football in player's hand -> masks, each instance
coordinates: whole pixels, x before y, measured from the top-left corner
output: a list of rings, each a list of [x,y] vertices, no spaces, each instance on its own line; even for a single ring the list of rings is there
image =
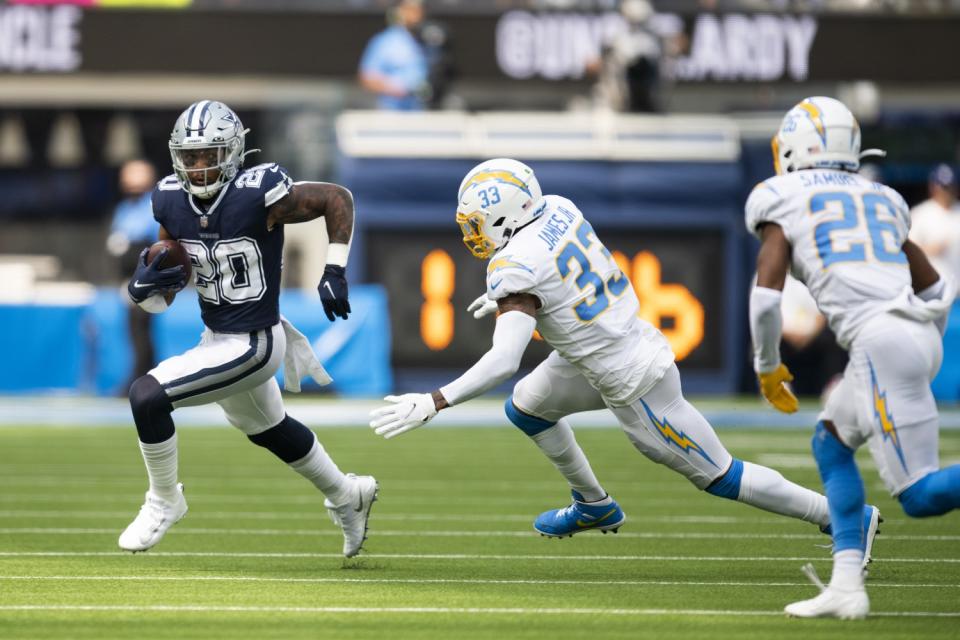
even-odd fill
[[[164,269],[177,266],[182,264],[187,283],[191,282],[192,270],[192,264],[189,255],[183,247],[178,241],[170,239],[163,239],[154,243],[149,249],[147,257],[147,264],[150,264],[163,249],[167,249],[168,253],[160,263],[159,268]],[[164,295],[167,305],[171,304],[176,294],[172,292]]]

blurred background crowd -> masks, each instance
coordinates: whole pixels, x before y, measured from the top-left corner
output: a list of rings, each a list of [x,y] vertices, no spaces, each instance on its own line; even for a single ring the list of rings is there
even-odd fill
[[[693,392],[752,393],[745,317],[755,245],[742,228],[742,204],[752,185],[772,173],[768,144],[784,111],[807,95],[832,95],[846,102],[861,121],[865,146],[887,149],[887,158],[862,167],[872,178],[893,185],[915,209],[912,236],[943,270],[960,277],[960,211],[957,200],[960,153],[960,0],[25,0],[0,3],[0,344],[10,364],[0,375],[0,393],[47,391],[123,393],[126,380],[194,340],[200,322],[192,298],[184,295],[167,316],[151,318],[128,306],[118,288],[132,270],[132,259],[156,237],[148,197],[155,179],[171,172],[167,141],[174,119],[186,105],[202,98],[219,99],[237,110],[250,132],[247,147],[263,149],[254,160],[281,162],[297,180],[334,180],[354,190],[359,222],[348,276],[358,285],[358,312],[347,330],[316,323],[306,328],[344,393],[367,394],[413,386],[468,364],[486,348],[489,326],[472,320],[463,308],[483,289],[482,270],[460,246],[452,194],[464,170],[483,157],[509,154],[533,165],[546,192],[560,192],[577,202],[608,242],[638,291],[646,315],[669,335]],[[800,283],[786,290],[784,355],[803,394],[818,395],[843,367],[845,357]],[[323,222],[288,232],[285,310],[311,317],[325,248]],[[943,401],[960,397],[960,364],[948,357],[935,389]],[[947,335],[947,354],[960,335]]]

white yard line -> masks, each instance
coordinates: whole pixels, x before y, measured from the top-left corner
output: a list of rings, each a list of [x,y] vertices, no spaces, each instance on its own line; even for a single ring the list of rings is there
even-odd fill
[[[807,540],[828,540],[824,534],[761,533],[657,532],[628,532],[616,533],[618,538],[670,540],[681,539],[707,540],[718,539],[758,539],[773,540],[784,539]],[[225,536],[236,535],[275,536],[331,536],[338,537],[343,534],[338,530],[329,528],[314,529],[212,528],[179,527],[174,530],[180,534]],[[533,529],[521,531],[479,530],[379,530],[371,527],[370,535],[376,537],[501,537],[536,538],[537,534]],[[85,528],[1,527],[0,535],[34,534],[39,535],[100,535],[117,534],[117,528]],[[938,541],[951,542],[960,541],[960,535],[881,535],[883,541]]]
[[[378,521],[385,520],[402,521],[457,522],[482,522],[486,523],[509,522],[533,522],[534,514],[448,514],[424,514],[378,513],[373,517]],[[54,519],[87,518],[129,518],[133,511],[55,510],[7,509],[0,511],[0,518],[50,518]],[[751,518],[727,516],[693,515],[672,515],[670,516],[643,516],[643,522],[678,524],[728,524],[739,523],[762,524],[777,524],[790,523],[790,520],[773,517],[765,518]],[[211,519],[315,520],[327,520],[320,510],[313,512],[226,511],[203,511],[201,517]]]
[[[203,613],[297,613],[320,614],[360,613],[369,614],[459,614],[482,615],[577,615],[657,616],[668,615],[707,616],[784,616],[782,611],[682,609],[624,609],[590,608],[494,608],[420,607],[304,607],[161,605],[138,606],[130,605],[0,605],[0,611],[68,611],[109,612],[116,611],[174,613],[190,612]],[[909,612],[881,612],[871,613],[872,617],[959,618],[960,612]]]
[[[553,560],[598,562],[609,561],[650,561],[735,562],[759,562],[780,561],[803,562],[830,562],[830,557],[788,556],[679,556],[655,555],[582,555],[529,554],[414,554],[379,553],[375,554],[364,554],[361,558],[370,560],[393,559],[432,560]],[[342,554],[299,552],[151,552],[143,555],[147,557],[197,557],[220,558],[315,558],[343,558]],[[130,554],[120,551],[37,551],[33,552],[9,551],[0,551],[0,557],[122,557]],[[883,557],[883,563],[960,564],[960,558],[893,558]]]
[[[484,585],[544,585],[607,586],[697,586],[714,587],[718,586],[749,587],[808,587],[810,582],[782,582],[692,581],[636,580],[562,580],[498,579],[436,579],[414,578],[278,578],[251,576],[217,576],[211,575],[189,576],[75,576],[0,575],[0,581],[89,581],[186,582],[247,582],[326,584],[461,584]],[[870,588],[926,588],[935,589],[948,588],[953,589],[960,588],[960,584],[894,583],[870,582]]]

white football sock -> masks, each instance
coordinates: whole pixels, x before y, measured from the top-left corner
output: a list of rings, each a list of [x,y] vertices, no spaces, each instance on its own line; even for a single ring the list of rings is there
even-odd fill
[[[547,458],[551,460],[573,489],[583,495],[585,501],[590,502],[601,500],[608,496],[600,485],[583,451],[576,441],[571,427],[565,419],[561,419],[553,426],[531,437]]]
[[[763,466],[744,461],[738,501],[772,512],[796,518],[825,527],[830,521],[827,501],[824,496],[786,480],[779,472]]]
[[[834,554],[834,561],[832,574],[829,586],[842,591],[852,591],[859,590],[864,587],[863,572],[863,565],[864,553],[858,549],[845,549]]]
[[[316,438],[314,436],[314,443],[307,455],[289,464],[292,469],[310,481],[329,499],[335,504],[341,504],[346,496],[343,495],[347,488],[346,478]]]
[[[172,437],[163,442],[150,444],[140,442],[139,444],[148,475],[150,491],[164,499],[172,501],[177,497],[176,489],[178,470],[177,436],[175,432]]]

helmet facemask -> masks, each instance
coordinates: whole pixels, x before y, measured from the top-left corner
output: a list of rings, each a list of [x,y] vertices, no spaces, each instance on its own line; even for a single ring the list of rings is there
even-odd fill
[[[486,212],[476,211],[467,214],[457,211],[456,220],[460,227],[463,235],[463,241],[474,257],[485,259],[489,258],[496,250],[495,242],[484,233],[484,224],[487,217]]]
[[[209,101],[201,101],[188,107],[178,119],[172,132],[169,144],[173,168],[182,188],[189,193],[199,198],[208,199],[213,197],[236,176],[243,163],[246,131],[235,113],[222,103]]]

